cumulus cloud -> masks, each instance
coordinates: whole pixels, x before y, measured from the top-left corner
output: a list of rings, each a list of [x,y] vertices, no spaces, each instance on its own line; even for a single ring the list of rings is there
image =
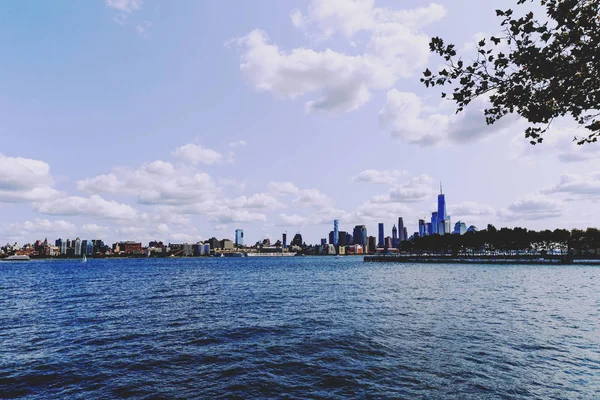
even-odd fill
[[[121,220],[134,219],[137,215],[137,210],[128,205],[114,201],[106,200],[97,195],[93,195],[88,198],[76,196],[70,196],[32,204],[33,208],[40,213],[50,215],[67,215],[71,216],[78,215],[93,218]]]
[[[331,205],[332,201],[328,196],[320,192],[319,190],[313,188],[311,189],[306,189],[302,190],[298,193],[296,198],[293,200],[294,204],[312,207],[322,207]]]
[[[371,201],[373,203],[404,203],[419,202],[427,199],[434,195],[435,191],[433,188],[433,179],[424,173],[423,175],[418,176],[403,184],[398,185],[392,188],[387,195],[379,195],[374,197]]]
[[[136,169],[124,168],[116,168],[111,173],[81,180],[77,184],[77,188],[81,191],[92,194],[108,193],[119,194],[136,195],[140,204],[186,204],[198,202],[213,198],[218,189],[213,180],[208,174],[185,167],[176,167],[170,163],[162,161],[155,161],[150,163],[146,163]]]
[[[29,242],[35,239],[53,238],[64,237],[62,238],[79,236],[84,237],[102,238],[107,232],[109,228],[93,224],[85,224],[79,227],[72,223],[64,220],[51,220],[40,218],[36,218],[31,220],[16,223],[6,224],[0,228],[0,238],[4,240],[15,241],[20,243]]]
[[[215,212],[210,212],[210,220],[219,224],[240,223],[263,222],[267,220],[266,215],[259,213],[251,212],[246,210],[240,209],[222,208]]]
[[[141,9],[143,2],[142,0],[106,0],[106,6],[116,9],[122,12],[129,13],[133,12],[133,11]]]
[[[433,4],[428,7],[414,10],[392,10],[374,7],[373,1],[329,0],[316,0],[311,3],[307,17],[298,10],[292,11],[291,18],[294,25],[301,28],[316,27],[322,37],[328,37],[340,31],[349,41],[357,32],[366,32],[370,38],[363,54],[349,55],[329,49],[320,51],[304,48],[297,48],[290,51],[284,51],[271,41],[265,31],[255,30],[235,41],[241,49],[241,71],[258,90],[270,92],[281,98],[295,98],[307,95],[314,97],[305,103],[306,112],[342,113],[354,110],[369,101],[373,90],[389,89],[401,78],[411,77],[413,73],[425,67],[429,54],[428,46],[429,38],[417,30],[421,27],[440,19],[445,15],[445,9],[441,6]]]
[[[237,140],[239,141],[230,142],[229,145],[231,147],[239,147],[246,146],[247,144],[247,142],[243,140]]]
[[[285,205],[280,202],[273,196],[267,193],[259,193],[253,195],[249,197],[243,196],[231,199],[225,199],[224,202],[225,205],[233,209],[272,209],[285,208]]]
[[[221,162],[223,158],[222,154],[214,150],[202,147],[201,145],[191,144],[187,144],[176,149],[172,154],[184,162],[192,165],[205,164],[210,165]]]
[[[565,194],[571,197],[571,198],[580,199],[596,200],[600,198],[600,172],[595,172],[588,174],[583,174],[565,173],[560,176],[559,183],[543,191],[545,194]]]
[[[275,182],[268,182],[267,187],[268,191],[274,194],[279,195],[286,195],[295,194],[299,192],[298,187],[291,182],[288,181],[284,182],[273,181]]]
[[[405,176],[408,172],[404,170],[383,170],[381,171],[373,169],[368,169],[362,171],[357,175],[352,178],[352,181],[357,182],[365,183],[382,184],[392,184],[396,183],[398,177]]]
[[[515,201],[505,209],[500,210],[499,214],[502,219],[511,221],[520,220],[540,220],[560,217],[563,213],[563,204],[556,199],[552,198],[540,193],[536,193],[527,195]]]
[[[496,214],[496,210],[492,206],[469,201],[466,201],[459,204],[454,205],[450,205],[448,208],[450,215],[459,217],[468,216],[474,217],[483,216],[492,216]]]
[[[57,196],[59,192],[52,188],[53,179],[50,173],[50,166],[44,161],[18,157],[10,157],[0,154],[0,202],[28,202],[39,201],[52,198]]]
[[[416,94],[393,89],[387,92],[387,101],[385,107],[380,111],[379,116],[380,128],[390,132],[392,136],[408,143],[428,146],[446,143],[465,143],[483,139],[508,127],[516,121],[513,117],[507,116],[492,125],[486,125],[484,111],[489,105],[486,99],[480,98],[474,100],[459,114],[452,113],[428,112],[428,108],[423,105],[420,98]]]

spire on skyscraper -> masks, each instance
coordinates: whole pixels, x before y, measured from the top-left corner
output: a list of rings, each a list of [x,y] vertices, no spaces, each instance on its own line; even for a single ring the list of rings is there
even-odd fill
[[[442,187],[442,181],[440,181],[440,194],[443,194]]]

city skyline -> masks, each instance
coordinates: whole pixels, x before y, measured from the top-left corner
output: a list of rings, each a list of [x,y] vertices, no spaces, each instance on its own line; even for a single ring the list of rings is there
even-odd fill
[[[360,1],[221,2],[215,3],[98,0],[87,2],[40,3],[33,6],[17,2],[0,3],[0,14],[10,16],[0,28],[3,49],[0,106],[2,118],[0,160],[0,243],[29,242],[38,238],[84,237],[113,242],[128,240],[186,242],[233,236],[236,229],[243,229],[245,243],[281,238],[281,232],[301,232],[306,243],[318,243],[338,219],[340,232],[351,234],[357,224],[375,236],[382,221],[389,237],[395,224],[399,241],[432,224],[432,211],[439,213],[438,184],[442,180],[451,197],[444,213],[451,217],[450,232],[458,221],[481,228],[488,224],[532,229],[587,228],[599,220],[596,201],[600,198],[599,145],[575,146],[573,125],[557,119],[542,146],[529,146],[519,120],[509,118],[494,126],[486,126],[480,102],[473,102],[461,116],[418,82],[423,70],[439,61],[428,53],[427,41],[432,35],[448,35],[468,52],[479,37],[472,32],[486,32],[498,20],[488,4],[458,4],[450,1],[397,3],[390,0]],[[475,16],[472,27],[461,27],[452,21]],[[502,0],[494,7],[509,8],[514,2]]]

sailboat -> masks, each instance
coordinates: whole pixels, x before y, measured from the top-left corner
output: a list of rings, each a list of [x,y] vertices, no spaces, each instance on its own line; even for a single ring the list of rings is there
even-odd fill
[[[81,260],[82,264],[83,263],[87,262],[87,258],[84,252],[82,259]]]

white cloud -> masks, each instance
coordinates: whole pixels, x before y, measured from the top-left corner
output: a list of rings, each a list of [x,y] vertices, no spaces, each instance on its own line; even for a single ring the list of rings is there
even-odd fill
[[[379,113],[380,127],[405,142],[425,146],[447,143],[466,143],[485,138],[508,127],[517,120],[509,115],[492,125],[487,125],[484,113],[489,104],[486,99],[480,98],[474,100],[460,114],[443,114],[436,112],[427,112],[428,108],[423,105],[420,98],[415,93],[401,92],[396,89],[388,91],[386,105]]]
[[[600,172],[594,172],[586,175],[570,173],[565,173],[560,176],[559,183],[543,191],[544,193],[551,194],[565,194],[576,199],[582,199],[595,200],[600,199]]]
[[[136,195],[140,204],[188,204],[213,199],[218,189],[209,175],[187,167],[175,167],[170,163],[162,161],[149,162],[136,169],[122,168],[116,168],[111,173],[81,180],[77,184],[77,188],[84,192],[92,194],[108,193],[119,194]]]
[[[285,208],[285,205],[280,202],[274,197],[267,193],[260,193],[249,196],[251,197],[242,196],[232,199],[225,199],[223,203],[227,206],[233,209],[272,209]]]
[[[539,193],[527,195],[515,201],[506,209],[500,210],[499,214],[502,219],[514,221],[515,220],[538,220],[554,218],[559,218],[563,213],[564,205],[559,201]]]
[[[311,3],[307,17],[297,10],[292,11],[291,18],[295,26],[305,28],[316,25],[322,37],[328,37],[339,31],[349,40],[360,31],[367,32],[370,38],[363,54],[349,55],[329,49],[321,51],[303,48],[297,48],[287,52],[272,43],[265,32],[254,30],[247,35],[235,41],[241,48],[241,71],[258,90],[271,92],[279,97],[292,99],[307,95],[313,95],[313,99],[306,101],[305,106],[306,112],[342,113],[354,110],[369,101],[373,90],[389,89],[401,78],[407,78],[425,67],[429,56],[428,37],[418,32],[418,28],[443,18],[446,10],[441,6],[433,4],[426,8],[397,11],[374,7],[373,1],[317,0]]]
[[[143,2],[142,0],[106,0],[106,6],[116,9],[123,12],[130,13],[133,11],[141,9]]]
[[[256,213],[245,210],[239,209],[223,208],[215,212],[210,213],[210,220],[221,224],[238,223],[264,222],[267,219],[265,215],[261,213]]]
[[[87,237],[100,238],[104,237],[109,228],[93,224],[85,224],[79,227],[74,224],[64,220],[51,220],[39,218],[17,223],[6,224],[0,228],[0,239],[4,240],[15,241],[20,243],[31,242],[32,240],[48,238],[50,240],[61,237],[66,238],[79,236],[84,238]]]
[[[247,144],[247,142],[243,140],[237,140],[239,141],[230,142],[229,145],[231,147],[239,147],[246,146]]]
[[[275,181],[273,182],[268,182],[267,187],[268,191],[277,195],[286,195],[295,194],[299,192],[298,187],[292,183],[288,181],[284,182],[279,182]]]
[[[449,205],[448,210],[450,215],[457,217],[472,216],[492,216],[496,214],[496,210],[492,206],[469,201],[466,201],[459,204],[453,205]]]
[[[97,195],[93,195],[88,198],[76,196],[63,197],[33,204],[34,209],[42,214],[55,215],[79,215],[94,218],[121,220],[134,219],[137,215],[137,211],[129,205],[112,201],[106,200]]]
[[[52,188],[53,179],[50,173],[50,166],[43,161],[18,157],[10,157],[0,154],[0,202],[28,202],[39,201],[52,198],[58,195],[58,191]]]
[[[357,182],[379,184],[392,184],[396,183],[398,177],[406,175],[408,171],[402,170],[386,170],[380,171],[373,169],[368,169],[362,171],[357,175],[352,178],[352,181]]]
[[[310,218],[301,216],[296,214],[290,215],[282,213],[283,214],[279,214],[279,226],[302,226],[311,225],[312,220],[311,222]]]
[[[202,147],[201,145],[191,144],[187,144],[176,149],[172,154],[184,162],[192,165],[205,164],[210,165],[221,162],[223,158],[222,154],[214,150]]]
[[[328,196],[320,192],[316,189],[312,188],[313,189],[305,189],[300,191],[297,195],[293,202],[298,205],[313,207],[322,207],[331,205],[332,201]]]
[[[398,185],[391,189],[387,195],[379,195],[374,197],[371,201],[373,203],[404,203],[419,202],[427,199],[431,197],[436,193],[432,186],[433,182],[432,178],[425,174],[412,178],[412,179],[404,184]]]
[[[152,25],[149,21],[145,21],[141,24],[136,25],[136,33],[141,37],[146,38],[150,37],[150,32],[149,32]]]

